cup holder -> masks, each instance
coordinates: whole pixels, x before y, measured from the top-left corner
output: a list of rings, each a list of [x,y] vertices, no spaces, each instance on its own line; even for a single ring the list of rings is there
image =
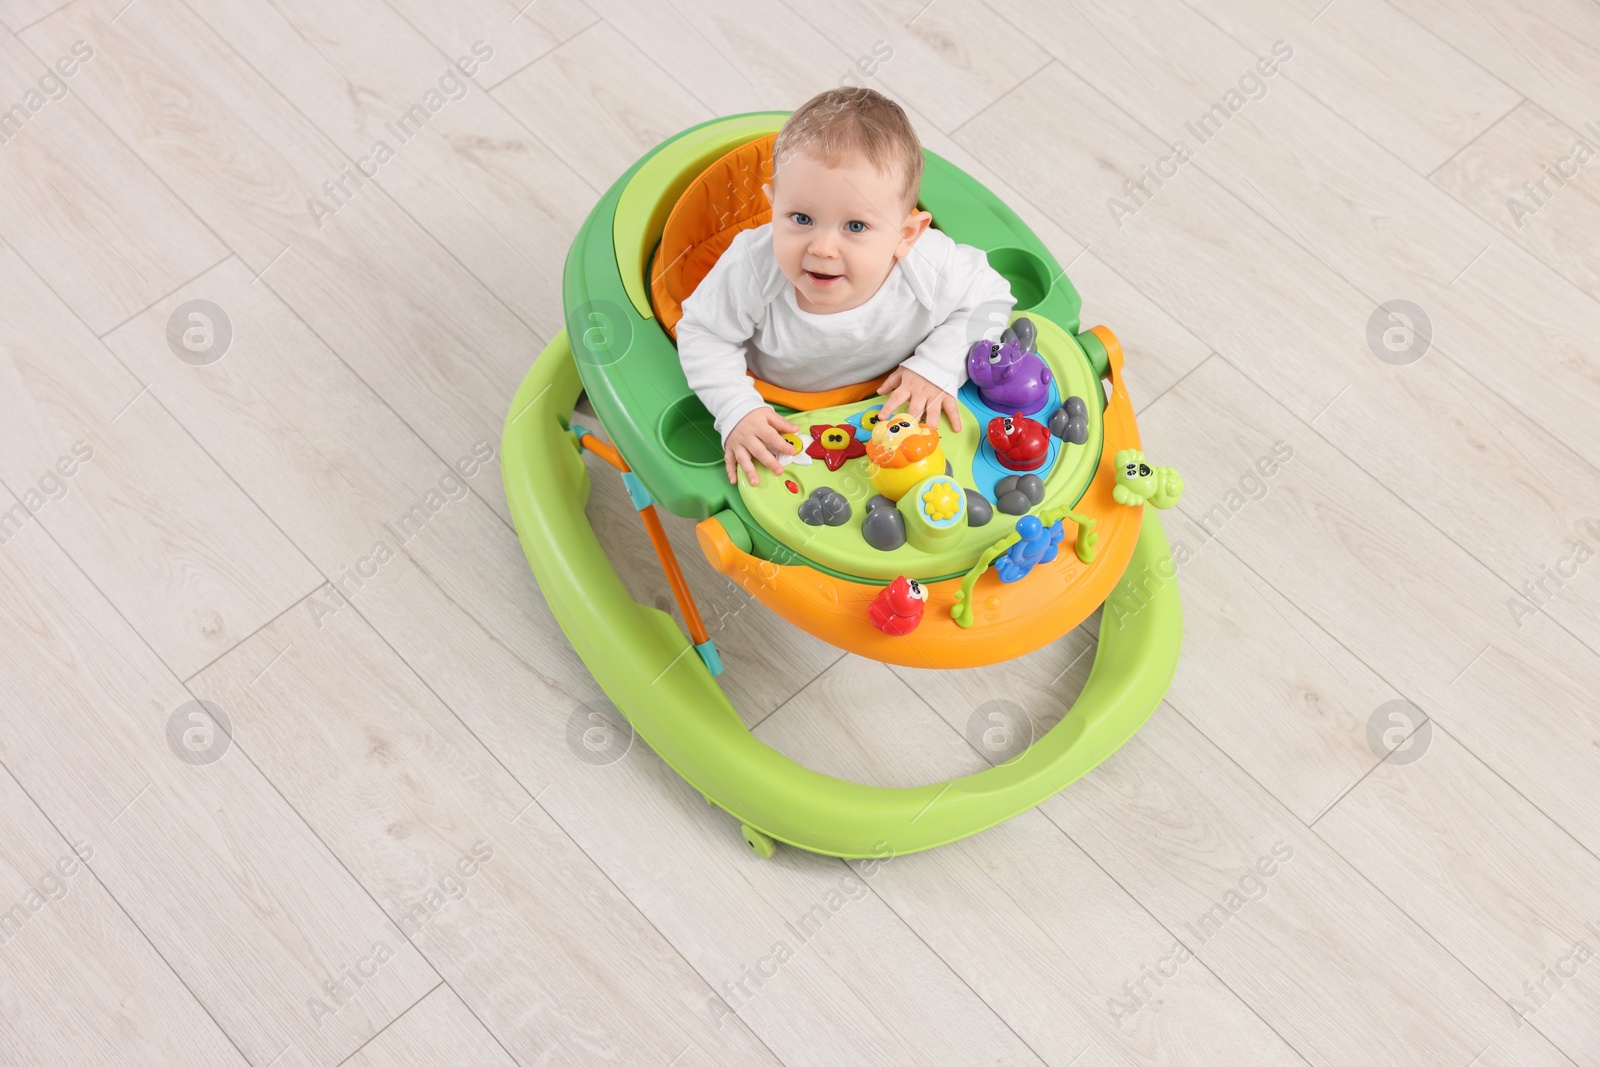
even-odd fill
[[[1043,260],[1033,252],[1017,247],[1004,246],[988,250],[987,255],[990,265],[1008,281],[1015,299],[1017,311],[1023,311],[1035,307],[1042,303],[1052,287],[1053,279]]]
[[[701,467],[717,465],[723,463],[724,453],[713,417],[695,394],[691,392],[671,403],[663,412],[658,430],[658,436],[663,448],[678,461],[686,465]]]

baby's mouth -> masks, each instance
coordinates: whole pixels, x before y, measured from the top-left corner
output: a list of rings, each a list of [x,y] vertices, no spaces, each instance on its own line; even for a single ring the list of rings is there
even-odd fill
[[[842,276],[842,275],[821,274],[810,270],[804,270],[809,279],[818,284],[827,284]]]

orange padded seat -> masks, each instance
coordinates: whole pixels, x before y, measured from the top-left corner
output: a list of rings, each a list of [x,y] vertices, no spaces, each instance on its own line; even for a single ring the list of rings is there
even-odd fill
[[[656,318],[676,341],[676,327],[682,316],[682,305],[741,231],[771,222],[772,212],[761,186],[771,182],[774,133],[736,148],[716,160],[686,188],[667,219],[651,267],[650,292]],[[825,391],[803,392],[775,386],[751,375],[764,400],[800,411],[848,403],[873,396],[886,376]]]

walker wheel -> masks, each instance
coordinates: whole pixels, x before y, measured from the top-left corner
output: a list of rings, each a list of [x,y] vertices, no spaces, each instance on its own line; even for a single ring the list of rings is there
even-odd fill
[[[743,837],[754,853],[762,858],[771,858],[776,850],[775,842],[768,836],[748,825],[742,825],[742,831]]]

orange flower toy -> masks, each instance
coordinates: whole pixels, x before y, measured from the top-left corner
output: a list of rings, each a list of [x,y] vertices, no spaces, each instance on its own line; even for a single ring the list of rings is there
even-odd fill
[[[876,491],[891,500],[898,501],[925,477],[944,474],[946,461],[941,447],[938,431],[932,426],[913,420],[907,415],[895,415],[877,422],[864,449],[869,463],[867,472]]]

